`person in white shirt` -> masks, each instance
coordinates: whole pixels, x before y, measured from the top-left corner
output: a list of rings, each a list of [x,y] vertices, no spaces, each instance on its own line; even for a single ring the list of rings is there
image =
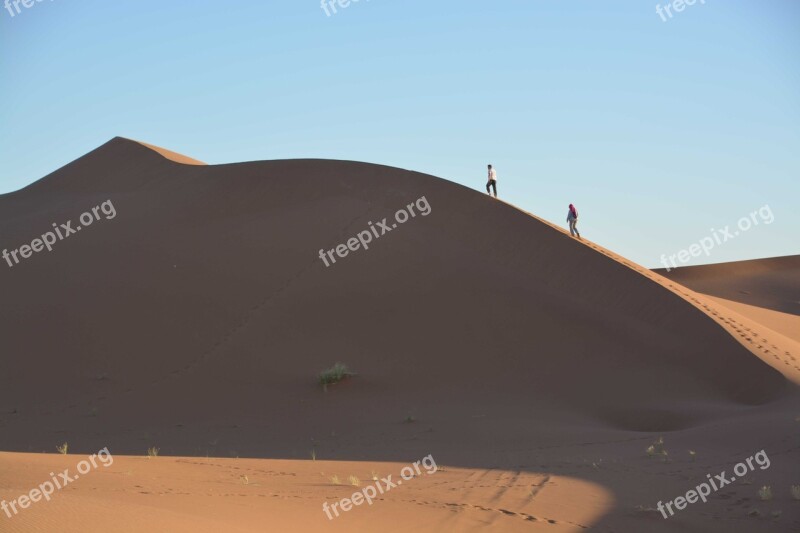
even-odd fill
[[[497,173],[490,163],[488,166],[488,181],[486,186],[487,194],[491,195],[490,186],[494,191],[494,197],[497,198],[497,189],[496,185],[497,177]]]

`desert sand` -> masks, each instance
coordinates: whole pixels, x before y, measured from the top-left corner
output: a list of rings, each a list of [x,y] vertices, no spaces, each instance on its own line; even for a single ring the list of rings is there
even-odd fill
[[[800,285],[797,278],[797,273],[800,268],[800,255],[706,265],[682,267],[668,271],[660,269],[655,271],[699,292],[729,300],[795,315],[800,315]]]
[[[12,500],[106,446],[115,463],[96,470],[11,518],[0,513],[0,531],[491,531],[800,531],[800,501],[791,499],[790,485],[800,485],[799,343],[795,329],[800,275],[797,258],[769,260],[746,271],[725,267],[684,279],[651,271],[518,208],[443,179],[400,169],[348,161],[295,160],[213,165],[122,138],[116,139],[20,191],[0,196],[3,248],[16,248],[109,199],[118,213],[11,267],[1,263],[3,363],[0,386],[0,500]],[[351,475],[363,486],[430,454],[440,468],[390,490],[378,500],[328,520],[321,506],[352,494]],[[317,256],[424,195],[431,207],[429,216],[415,218],[328,268]],[[772,462],[666,519],[654,508],[763,449]],[[340,360],[358,375],[323,390],[315,376]],[[662,436],[667,455],[649,456],[645,450]],[[769,485],[774,497],[761,502],[757,489]],[[146,458],[149,447],[159,447],[159,457]],[[54,451],[67,441],[69,455]]]

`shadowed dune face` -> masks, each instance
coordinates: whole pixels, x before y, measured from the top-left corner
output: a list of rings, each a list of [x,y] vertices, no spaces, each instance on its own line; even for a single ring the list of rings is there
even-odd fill
[[[664,269],[654,270],[659,274],[699,292],[746,304],[800,316],[800,255],[717,264],[683,267],[668,272]]]
[[[113,206],[114,217],[103,217],[15,266],[3,265],[0,365],[0,450],[42,452],[68,441],[70,453],[87,454],[106,447],[118,458],[113,468],[98,470],[48,503],[9,520],[21,530],[39,530],[57,520],[64,531],[105,531],[125,522],[134,530],[261,531],[265,525],[292,531],[373,531],[376,524],[401,524],[416,531],[516,530],[711,531],[776,531],[776,522],[750,513],[782,511],[780,530],[796,531],[800,521],[786,490],[796,479],[797,386],[800,381],[796,342],[763,327],[748,309],[731,309],[586,241],[578,242],[547,223],[502,202],[432,176],[381,166],[339,161],[276,161],[212,166],[154,147],[118,138],[25,189],[0,197],[1,246],[13,249],[70,220],[74,228],[94,206]],[[353,493],[353,487],[331,477],[373,479],[429,454],[441,467],[436,476],[418,478],[370,506],[329,522],[319,506]],[[775,466],[747,473],[750,480],[665,521],[655,506],[760,450],[767,450]],[[75,465],[76,456],[0,453],[0,500],[16,499],[53,469]],[[388,233],[326,267],[318,251],[333,249],[386,218]],[[358,375],[323,390],[316,382],[317,374],[340,360]],[[774,485],[775,501],[753,502],[755,486]],[[393,228],[396,211],[416,205],[416,216]],[[141,457],[152,446],[160,448],[162,458]],[[656,441],[665,448],[658,458],[648,451]],[[770,316],[771,323],[790,328],[792,321]],[[197,456],[266,458],[262,459],[205,459]]]
[[[4,271],[0,283],[6,305],[2,307],[3,373],[0,377],[0,414],[7,428],[0,436],[0,449],[48,449],[61,431],[88,449],[114,444],[117,453],[134,452],[154,436],[169,453],[205,454],[221,426],[236,452],[256,456],[305,456],[310,442],[337,431],[359,437],[332,445],[331,455],[370,449],[369,441],[411,412],[460,425],[494,412],[522,423],[545,423],[554,428],[590,419],[624,430],[665,431],[704,423],[717,411],[774,401],[785,391],[785,378],[751,354],[701,312],[653,282],[525,214],[461,186],[423,174],[369,164],[323,160],[276,161],[214,166],[180,165],[134,142],[117,139],[21,191],[0,197],[4,247],[20,246],[103,201],[112,200],[117,214]],[[349,239],[423,196],[432,208],[428,216],[419,215],[327,268],[317,254]],[[359,375],[323,394],[315,384],[315,374],[341,360]],[[455,430],[443,429],[439,439],[469,448],[476,443]],[[516,440],[514,426],[495,438]],[[692,405],[704,405],[702,416],[693,413]]]

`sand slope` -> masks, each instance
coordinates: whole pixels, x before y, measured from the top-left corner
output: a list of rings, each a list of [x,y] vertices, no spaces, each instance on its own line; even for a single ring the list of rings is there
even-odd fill
[[[754,306],[761,307],[800,316],[800,255],[790,256],[717,264],[683,267],[666,272],[666,269],[658,269],[656,272],[699,292]]]
[[[714,301],[739,313],[748,316],[760,324],[795,341],[800,342],[800,315],[790,314],[728,300],[721,298],[709,297]]]
[[[540,523],[519,516],[552,516],[569,531],[591,526],[621,531],[670,530],[680,526],[706,531],[792,530],[800,518],[786,491],[797,475],[798,451],[790,436],[797,429],[796,346],[746,340],[756,324],[720,310],[718,303],[510,206],[443,179],[387,167],[342,161],[274,161],[212,166],[181,164],[138,143],[118,138],[25,189],[0,198],[3,246],[12,248],[110,198],[118,216],[100,221],[0,275],[4,373],[0,377],[0,450],[46,452],[65,440],[79,454],[108,446],[115,455],[141,455],[150,446],[160,446],[162,454],[308,460],[310,456],[376,465],[407,462],[432,453],[440,464],[525,477],[527,490],[548,475],[566,480],[567,493],[546,489],[534,495],[541,508],[522,499],[497,506],[495,493],[470,489],[466,472],[447,499],[432,486],[420,500],[398,493],[396,506],[372,506],[375,519],[389,524],[422,507],[434,515],[412,528],[437,531],[438,513],[457,516],[458,531],[491,526],[507,531]],[[752,473],[752,479],[781,486],[781,495],[760,511],[783,510],[781,521],[749,517],[754,488],[741,484],[735,506],[723,496],[666,521],[644,509],[683,493],[706,475],[764,448],[775,454],[772,469]],[[424,195],[432,213],[412,219],[327,269],[317,255],[320,248],[330,249]],[[318,512],[331,486],[298,484],[310,495],[306,507],[278,506],[297,532],[314,528],[299,516]],[[315,374],[337,361],[346,362],[359,376],[323,392],[315,383]],[[642,451],[664,433],[678,455],[668,464],[647,458]],[[172,459],[158,475],[181,486],[204,470],[179,473]],[[189,496],[188,512],[200,505],[234,515],[219,497],[212,504]],[[1,468],[32,465],[30,456],[0,455]],[[261,516],[248,500],[249,518],[229,522],[245,531]],[[85,531],[102,530],[104,523],[74,517]],[[25,485],[13,469],[14,489],[0,485],[0,498]],[[355,517],[354,530],[371,530],[375,522]],[[687,449],[696,449],[702,459],[690,462]],[[37,509],[28,521],[50,520]],[[115,503],[138,505],[139,495]],[[180,513],[164,523],[182,523]]]
[[[503,531],[528,531],[539,529],[554,532],[575,531],[577,522],[590,523],[612,504],[609,493],[593,484],[569,478],[477,469],[444,467],[430,476],[427,472],[380,496],[371,505],[363,504],[331,520],[320,510],[321,501],[333,502],[373,483],[372,475],[397,477],[404,464],[380,462],[369,467],[361,463],[320,461],[272,461],[236,459],[124,457],[76,481],[72,488],[56,494],[51,502],[39,502],[12,519],[0,521],[10,533],[30,531],[40,524],[59,524],[58,531],[65,533],[92,531],[138,532],[143,531],[195,532],[332,531],[408,531],[412,530],[457,531],[479,530],[488,525]],[[48,478],[48,472],[72,468],[79,459],[37,454],[0,454],[0,463],[19,487],[36,486]],[[584,503],[579,510],[562,503],[579,496]],[[349,485],[348,476],[357,476],[361,487]],[[330,480],[336,474],[343,482],[335,486]],[[439,500],[439,505],[428,505],[429,500]]]

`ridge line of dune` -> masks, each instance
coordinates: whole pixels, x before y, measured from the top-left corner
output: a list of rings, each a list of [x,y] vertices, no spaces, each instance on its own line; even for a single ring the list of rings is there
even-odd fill
[[[161,147],[140,141],[123,137],[118,137],[121,139],[139,144],[144,147],[157,153],[168,160],[181,164],[199,166],[205,166],[208,164],[201,161],[184,155]]]
[[[800,384],[800,366],[794,353],[800,345],[787,337],[716,302],[706,295],[693,290],[623,257],[593,242],[582,239],[577,241],[642,275],[676,295],[705,314],[742,345],[763,361],[777,370],[793,383]],[[566,235],[567,231],[557,225],[506,201],[500,200],[505,204],[522,212]],[[774,344],[769,344],[774,350],[769,349],[766,342],[759,341],[756,337],[764,338],[762,330],[757,328],[765,328],[773,339],[777,339]]]

